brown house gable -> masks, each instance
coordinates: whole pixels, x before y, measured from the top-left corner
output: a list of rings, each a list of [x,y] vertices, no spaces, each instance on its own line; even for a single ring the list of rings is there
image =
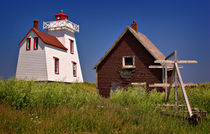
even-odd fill
[[[154,60],[159,59],[164,59],[165,57],[144,35],[136,31],[129,27],[127,27],[118,39],[113,45],[101,59],[95,66],[96,71],[97,75],[97,87],[99,90],[99,94],[104,97],[109,97],[111,88],[114,86],[118,86],[126,88],[126,87],[130,86],[132,82],[146,82],[148,88],[148,84],[157,83],[162,81],[162,76],[161,78],[162,73],[160,68],[160,70],[156,69],[148,69],[149,65],[154,65]],[[135,62],[135,68],[130,69],[132,68],[127,69],[123,68],[122,63],[122,57],[125,56],[134,56]]]

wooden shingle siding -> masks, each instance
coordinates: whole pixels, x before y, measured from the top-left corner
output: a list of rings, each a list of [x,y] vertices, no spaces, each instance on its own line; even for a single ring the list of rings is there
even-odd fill
[[[97,80],[98,84],[99,94],[104,97],[109,97],[110,95],[111,82],[117,82],[121,83],[122,87],[126,88],[130,86],[131,82],[146,82],[147,86],[150,84],[154,83],[158,83],[162,81],[162,76],[161,78],[162,73],[161,70],[155,69],[148,69],[149,65],[154,65],[154,58],[140,43],[132,34],[130,31],[127,31],[117,44],[115,48],[107,55],[105,59],[101,62],[97,68]],[[131,78],[121,78],[119,71],[122,69],[122,56],[135,56],[135,66],[137,67],[132,70],[133,74]]]

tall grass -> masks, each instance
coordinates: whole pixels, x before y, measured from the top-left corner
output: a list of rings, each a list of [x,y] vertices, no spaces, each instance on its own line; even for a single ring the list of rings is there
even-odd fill
[[[81,84],[75,83],[77,84],[70,84],[58,83],[54,82],[50,83],[44,82],[45,83],[40,83],[32,81],[28,81],[20,80],[18,81],[14,79],[10,79],[6,81],[5,82],[1,81],[0,86],[0,102],[2,103],[6,103],[18,109],[21,109],[27,107],[40,107],[47,108],[56,106],[61,105],[65,105],[69,103],[70,103],[75,107],[80,107],[85,104],[93,102],[100,99],[100,98],[93,89],[94,89],[94,84],[85,83]]]
[[[141,88],[128,88],[128,91],[118,90],[112,92],[111,97],[108,99],[101,98],[97,93],[95,88],[95,84],[89,83],[63,84],[65,83],[49,83],[45,82],[43,83],[30,81],[28,82],[20,80],[10,79],[11,80],[4,81],[0,80],[0,133],[70,133],[99,133],[103,134],[120,133],[130,134],[137,133],[206,133],[210,133],[210,128],[209,124],[210,118],[209,114],[206,118],[202,119],[198,126],[193,126],[189,125],[187,120],[166,116],[160,115],[156,104],[163,104],[164,94],[153,91],[148,94]],[[192,107],[198,107],[208,111],[210,107],[210,98],[209,94],[210,88],[210,84],[200,84],[198,88],[186,88]],[[181,90],[179,88],[179,104],[184,103],[184,100],[181,94]],[[173,94],[171,91],[170,103],[173,103]]]

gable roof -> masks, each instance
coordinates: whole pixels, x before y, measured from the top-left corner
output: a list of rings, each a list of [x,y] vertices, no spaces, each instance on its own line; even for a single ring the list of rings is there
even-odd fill
[[[164,60],[165,58],[165,57],[153,43],[143,34],[139,32],[136,32],[135,30],[128,26],[123,32],[120,36],[110,48],[105,54],[98,62],[94,67],[93,69],[96,69],[97,67],[108,55],[115,47],[117,44],[127,31],[130,31],[133,35],[144,47],[156,60]]]
[[[41,39],[43,43],[51,46],[65,50],[69,50],[64,46],[63,45],[56,37],[55,37],[46,33],[40,31],[34,28],[32,28],[21,41],[18,45],[20,46],[23,41],[28,35],[32,30],[40,39]]]

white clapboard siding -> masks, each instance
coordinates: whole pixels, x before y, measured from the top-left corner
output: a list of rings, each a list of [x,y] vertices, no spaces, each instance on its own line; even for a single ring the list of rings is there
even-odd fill
[[[48,80],[47,73],[46,63],[45,56],[46,58],[45,51],[45,46],[41,40],[39,38],[39,43],[38,50],[34,50],[34,42],[33,38],[38,36],[31,31],[27,37],[22,43],[20,46],[19,52],[18,63],[17,62],[16,78],[19,79],[34,80],[43,81]],[[31,38],[31,47],[29,51],[26,51],[26,40],[27,38]]]
[[[78,55],[77,47],[75,37],[74,39],[74,34],[69,34],[67,35],[64,30],[63,33],[63,35],[61,34],[58,36],[63,36],[64,38],[65,45],[64,46],[69,50],[65,51],[48,45],[45,50],[46,50],[46,59],[48,75],[49,81],[54,81],[73,82],[83,82],[83,79],[80,64],[79,60]],[[55,74],[54,70],[55,68],[54,58],[52,57],[56,57],[59,58],[59,74]],[[76,62],[77,64],[77,77],[74,77],[73,74],[73,65],[72,61]],[[74,54],[71,54],[70,51],[70,39],[74,41]],[[57,36],[57,32],[51,32],[50,34],[54,36]],[[62,32],[61,30],[60,32]],[[55,35],[53,34],[55,33]]]

